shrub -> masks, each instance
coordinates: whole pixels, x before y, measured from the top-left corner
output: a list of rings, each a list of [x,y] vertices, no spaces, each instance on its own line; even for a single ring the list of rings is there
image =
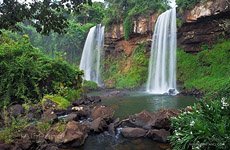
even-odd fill
[[[94,90],[98,89],[98,87],[97,83],[96,83],[92,81],[90,81],[84,80],[83,85],[83,89],[86,90]]]
[[[172,127],[175,129],[172,136],[170,138],[171,143],[173,147],[173,149],[178,150],[197,149],[206,149],[225,150],[230,148],[230,120],[229,115],[230,117],[230,100],[224,97],[220,100],[206,101],[202,101],[192,107],[192,112],[185,112],[175,118],[172,118]]]
[[[13,102],[22,103],[26,101],[30,101],[35,102],[39,100],[46,94],[55,94],[59,92],[62,87],[66,87],[72,89],[80,89],[82,81],[81,77],[83,73],[76,68],[72,66],[59,57],[54,59],[51,58],[42,53],[40,50],[33,47],[30,44],[27,36],[26,36],[17,42],[12,40],[8,38],[4,35],[1,35],[0,40],[0,100],[1,98],[0,107],[6,105]]]
[[[143,44],[138,45],[131,56],[127,58],[127,56],[119,56],[118,58],[110,57],[106,59],[105,64],[105,69],[103,73],[103,77],[105,81],[106,86],[108,86],[108,82],[114,81],[111,83],[114,85],[109,85],[109,87],[115,87],[121,89],[127,88],[128,89],[132,89],[138,87],[139,87],[145,82],[147,78],[148,68],[148,58],[146,54],[147,52],[147,48],[145,43]]]
[[[124,34],[125,40],[129,40],[131,33],[132,35],[133,29],[133,23],[132,18],[128,16],[129,17],[126,17],[123,24],[124,28]]]

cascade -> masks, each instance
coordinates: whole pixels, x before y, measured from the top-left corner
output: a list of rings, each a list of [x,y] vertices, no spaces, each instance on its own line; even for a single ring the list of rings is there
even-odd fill
[[[178,93],[176,89],[176,47],[177,39],[176,31],[177,33],[176,24],[176,5],[175,0],[171,1],[170,5],[172,8],[161,14],[158,18],[155,26],[154,33],[152,38],[151,55],[149,64],[148,79],[147,84],[146,91],[153,94],[163,94],[167,93],[171,95],[175,95]]]
[[[80,69],[84,71],[84,80],[92,81],[96,82],[99,86],[102,86],[102,84],[100,76],[100,65],[102,52],[104,45],[104,26],[100,25],[98,25],[93,27],[92,27],[89,32],[86,40],[85,43],[81,59],[80,64]]]

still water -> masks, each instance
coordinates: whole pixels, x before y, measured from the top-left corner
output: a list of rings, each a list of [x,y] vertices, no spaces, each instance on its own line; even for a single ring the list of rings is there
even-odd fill
[[[122,96],[103,96],[105,94],[101,92],[96,92],[89,95],[97,95],[102,96],[102,100],[102,104],[112,107],[115,111],[115,117],[120,117],[118,118],[123,119],[131,115],[141,112],[143,110],[151,111],[152,112],[156,111],[160,109],[169,108],[179,109],[184,108],[195,103],[197,101],[194,97],[178,95],[177,96],[159,95],[152,95],[142,92],[128,92]],[[78,149],[80,150],[167,150],[171,147],[168,145],[156,143],[149,139],[124,139],[117,131],[116,135],[110,135],[107,133],[89,136],[83,146]]]

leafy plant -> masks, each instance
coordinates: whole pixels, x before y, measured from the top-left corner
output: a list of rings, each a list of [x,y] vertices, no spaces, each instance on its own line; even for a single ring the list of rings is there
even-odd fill
[[[79,69],[72,66],[59,57],[54,59],[51,58],[42,53],[40,50],[35,48],[30,44],[27,35],[17,42],[9,38],[4,35],[3,34],[0,38],[0,100],[1,98],[0,106],[6,105],[13,102],[22,103],[29,101],[35,102],[39,100],[46,94],[57,94],[60,90],[61,87],[66,87],[72,89],[80,89],[82,81],[81,77],[83,73]]]
[[[173,134],[170,138],[171,143],[173,147],[173,149],[178,150],[197,149],[195,150],[209,149],[224,150],[229,149],[230,145],[229,141],[230,139],[230,117],[229,119],[230,111],[230,100],[223,96],[222,100],[202,101],[192,107],[192,111],[186,111],[177,117],[171,119],[172,123],[172,126],[174,130]]]

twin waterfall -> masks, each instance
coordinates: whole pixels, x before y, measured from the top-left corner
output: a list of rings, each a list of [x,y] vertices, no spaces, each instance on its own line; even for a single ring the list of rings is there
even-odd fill
[[[147,84],[146,91],[153,94],[164,94],[166,93],[171,95],[175,95],[178,93],[176,89],[176,47],[177,49],[176,43],[177,45],[176,38],[177,40],[176,33],[176,9],[175,4],[174,2],[174,7],[171,8],[173,9],[168,10],[159,16],[157,22],[155,26],[155,28],[152,41],[151,54],[149,66],[149,71]]]
[[[171,95],[175,95],[178,93],[176,89],[176,53],[177,43],[176,38],[177,40],[176,33],[176,7],[175,0],[172,0],[170,5],[173,9],[168,10],[159,16],[156,24],[153,36],[151,51],[151,55],[149,63],[149,71],[147,84],[146,91],[153,94],[164,94],[166,93]],[[96,82],[100,87],[102,84],[100,74],[100,67],[101,57],[103,49],[104,43],[104,26],[98,25],[91,28],[88,34],[84,47],[80,64],[80,69],[84,71],[84,79]]]
[[[80,69],[84,71],[84,80],[93,81],[97,83],[100,87],[102,84],[100,74],[100,67],[101,57],[104,45],[104,26],[98,25],[93,27],[92,27],[89,32],[85,43],[81,59],[80,65]]]

